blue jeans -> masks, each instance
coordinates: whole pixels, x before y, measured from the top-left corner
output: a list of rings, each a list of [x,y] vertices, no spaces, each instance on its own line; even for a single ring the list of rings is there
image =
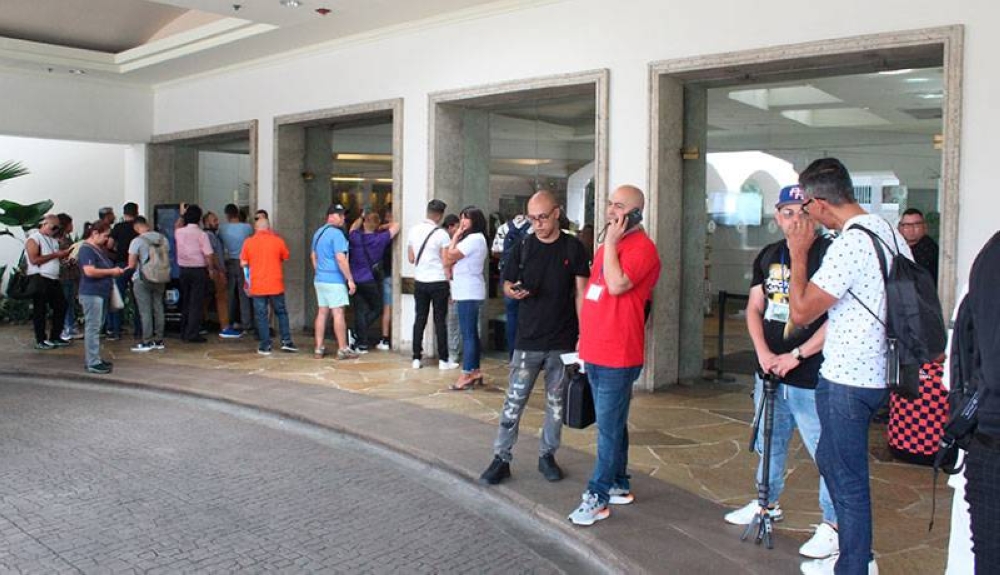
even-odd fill
[[[822,431],[816,454],[817,463],[821,474],[826,481],[834,503],[838,524],[840,555],[835,567],[836,575],[866,574],[872,555],[872,523],[868,452],[868,432],[870,421],[889,392],[885,389],[852,387],[827,380],[821,376],[816,391],[816,404]]]
[[[61,280],[62,291],[67,304],[63,327],[64,331],[70,332],[76,329],[76,318],[75,307],[76,299],[75,297],[77,281],[73,280]]]
[[[278,319],[279,331],[282,343],[288,343],[292,341],[284,293],[275,295],[263,296],[252,296],[253,303],[256,319],[256,326],[260,340],[259,349],[264,350],[269,350],[273,347],[270,332],[270,323],[268,317],[268,305],[273,306],[274,312]]]
[[[481,347],[479,333],[479,311],[483,300],[462,300],[456,302],[459,319],[459,325],[462,338],[462,366],[463,372],[470,373],[480,368],[480,351]]]
[[[642,367],[616,368],[586,364],[586,369],[593,396],[598,429],[597,448],[597,457],[592,475],[587,486],[588,491],[596,495],[602,504],[608,504],[610,488],[615,487],[630,489],[629,476],[627,472],[628,449],[629,445],[627,427],[627,422],[633,385],[640,374]]]
[[[820,439],[821,426],[816,407],[815,391],[781,383],[775,396],[769,477],[769,503],[778,502],[784,489],[786,462],[789,441],[797,427],[804,445],[811,457],[816,461],[816,449]],[[825,482],[821,476],[819,487],[819,502],[824,522],[837,525],[835,509]],[[758,409],[764,398],[761,379],[757,376],[754,395],[756,405]],[[763,453],[763,423],[761,423],[755,445],[758,455]],[[756,477],[758,484],[763,480],[763,458],[761,458]]]

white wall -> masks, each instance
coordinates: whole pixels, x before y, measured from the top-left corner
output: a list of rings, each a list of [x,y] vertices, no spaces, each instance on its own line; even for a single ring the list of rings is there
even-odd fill
[[[32,173],[0,184],[0,198],[28,204],[50,199],[54,201],[53,213],[66,212],[74,218],[75,235],[82,232],[84,222],[95,220],[100,207],[112,206],[120,217],[125,193],[126,157],[134,153],[133,146],[118,144],[103,144],[0,136],[0,162],[11,160],[20,161]],[[21,242],[8,236],[0,237],[0,265],[16,260],[22,248]]]
[[[774,0],[763,3],[717,0],[680,4],[658,0],[636,0],[612,3],[605,0],[570,0],[445,26],[420,28],[392,37],[333,47],[321,52],[157,87],[155,95],[155,133],[166,133],[256,118],[261,119],[259,138],[259,195],[261,207],[271,208],[273,188],[273,151],[272,116],[401,96],[405,102],[403,191],[404,227],[418,221],[427,196],[428,94],[437,91],[545,75],[604,68],[611,69],[610,112],[610,184],[629,182],[648,184],[648,65],[651,61],[882,32],[958,24],[966,25],[964,94],[959,255],[959,282],[963,279],[975,253],[998,226],[990,211],[974,209],[988,204],[995,182],[992,158],[996,134],[1000,133],[1000,116],[994,112],[990,95],[1000,92],[1000,74],[993,61],[1000,48],[995,29],[1000,23],[1000,7],[986,0],[946,3],[923,0],[841,0],[834,10],[804,10],[800,1]]]
[[[0,134],[7,135],[103,142],[132,143],[147,142],[152,132],[153,119],[152,92],[150,88],[108,83],[83,76],[74,76],[64,73],[9,71],[0,69],[0,91],[3,109],[0,113]]]

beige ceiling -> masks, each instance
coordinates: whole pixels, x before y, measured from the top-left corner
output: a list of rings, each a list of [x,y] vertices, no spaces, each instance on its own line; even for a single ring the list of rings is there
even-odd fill
[[[3,0],[0,21],[0,63],[1,67],[58,73],[83,72],[96,77],[142,84],[157,84],[285,52],[406,24],[430,21],[440,17],[491,11],[491,5],[508,10],[520,0],[302,0],[299,8],[288,8],[276,0],[163,0],[157,3],[146,0]],[[525,6],[553,0],[522,0]],[[328,15],[318,14],[317,9],[329,9]]]

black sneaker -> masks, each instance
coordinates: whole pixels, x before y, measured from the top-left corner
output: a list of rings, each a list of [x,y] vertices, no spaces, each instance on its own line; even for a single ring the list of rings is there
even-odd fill
[[[36,342],[35,349],[42,350],[50,350],[55,348],[56,346],[51,343],[47,341],[42,341],[40,342]]]
[[[479,484],[490,485],[495,485],[510,477],[510,467],[509,462],[502,460],[499,456],[495,456],[489,467],[482,473],[479,479]]]
[[[261,355],[269,356],[272,352],[272,348],[269,346],[265,347],[261,345],[258,349],[257,353]]]
[[[282,351],[293,353],[298,351],[298,349],[291,340],[286,342],[282,342],[281,347]]]
[[[87,366],[86,371],[90,373],[101,374],[108,374],[112,372],[112,367],[104,362],[99,362],[99,363]]]
[[[46,342],[56,348],[66,347],[72,344],[70,340],[65,340],[61,338],[58,338],[53,340],[46,340]]]
[[[553,482],[561,480],[563,477],[563,472],[556,462],[553,454],[548,454],[539,458],[538,463],[538,469],[543,475],[547,481]]]

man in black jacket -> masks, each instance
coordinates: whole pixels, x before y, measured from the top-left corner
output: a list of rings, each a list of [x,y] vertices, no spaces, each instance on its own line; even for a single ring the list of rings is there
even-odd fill
[[[969,504],[976,575],[995,573],[1000,561],[1000,461],[1000,336],[995,326],[1000,325],[1000,301],[997,297],[997,287],[1000,283],[1000,233],[996,233],[976,258],[970,273],[968,300],[975,330],[975,342],[981,362],[981,379],[979,383],[986,391],[978,410],[978,428],[967,454],[965,475],[967,480],[966,499]]]

